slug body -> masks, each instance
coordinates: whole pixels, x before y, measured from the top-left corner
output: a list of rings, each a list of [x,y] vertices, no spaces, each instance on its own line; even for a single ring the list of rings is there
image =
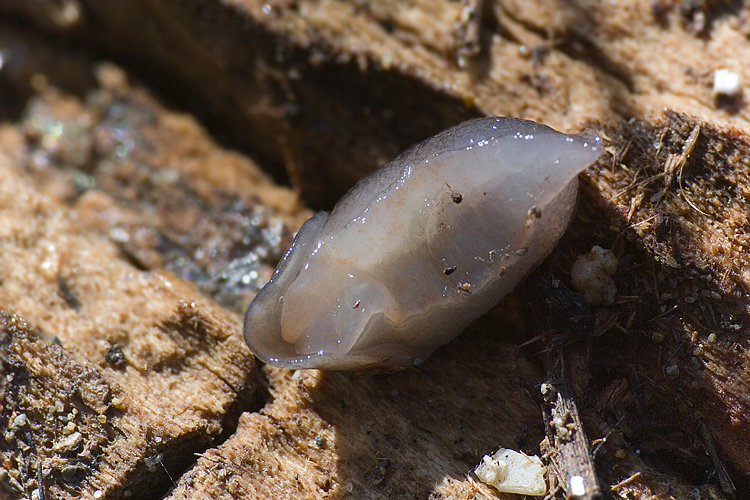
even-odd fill
[[[244,327],[245,340],[257,357],[269,364],[291,368],[353,369],[375,366],[412,366],[424,360],[436,347],[447,342],[506,295],[550,253],[568,225],[577,199],[577,175],[600,156],[599,137],[565,135],[544,125],[519,119],[495,117],[469,121],[416,145],[353,187],[329,214],[321,211],[304,224],[269,282],[259,292],[247,310]]]

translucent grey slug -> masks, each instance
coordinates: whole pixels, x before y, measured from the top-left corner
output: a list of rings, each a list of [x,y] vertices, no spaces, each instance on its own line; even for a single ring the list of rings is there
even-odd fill
[[[499,302],[550,253],[569,224],[577,198],[577,175],[600,157],[599,138],[589,134],[570,136],[531,121],[493,116],[469,121],[411,147],[391,162],[356,184],[329,213],[319,212],[305,223],[270,279],[247,308],[243,337],[255,355],[265,363],[290,368],[357,369],[378,366],[409,366],[421,363],[436,347],[456,337],[467,325]]]

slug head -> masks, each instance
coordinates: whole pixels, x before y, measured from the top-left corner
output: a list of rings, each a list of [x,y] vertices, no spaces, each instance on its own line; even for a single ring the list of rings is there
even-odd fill
[[[377,355],[367,354],[367,347],[374,339],[370,332],[382,330],[384,323],[389,321],[386,312],[395,310],[396,306],[389,291],[375,280],[363,274],[346,273],[339,276],[326,275],[326,267],[334,257],[319,235],[329,215],[325,212],[319,212],[304,224],[271,279],[257,295],[245,314],[244,339],[255,355],[264,362],[293,369],[330,367],[338,369],[357,368],[382,364],[397,358],[396,364],[405,364],[409,356],[398,343],[394,344],[390,354],[382,347]],[[324,281],[327,285],[323,290],[318,284]],[[285,308],[285,304],[294,304],[293,309]]]

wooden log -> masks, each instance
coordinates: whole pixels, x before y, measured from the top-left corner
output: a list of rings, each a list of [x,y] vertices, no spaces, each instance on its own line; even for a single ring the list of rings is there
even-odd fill
[[[413,142],[473,115],[500,114],[536,119],[565,130],[591,122],[604,133],[609,153],[587,175],[580,208],[569,233],[545,267],[566,284],[572,261],[596,244],[613,250],[619,261],[616,304],[595,308],[591,339],[567,338],[578,364],[572,375],[582,423],[593,446],[600,482],[621,498],[665,494],[689,499],[697,487],[704,496],[748,495],[747,307],[746,250],[747,110],[742,93],[714,92],[715,69],[728,69],[748,81],[742,61],[749,55],[745,7],[725,2],[596,4],[561,2],[338,2],[231,2],[75,1],[44,4],[7,0],[0,12],[26,18],[36,28],[126,62],[150,83],[207,118],[215,131],[254,155],[278,180],[286,176],[314,206],[330,206],[354,181]],[[178,498],[285,496],[424,497],[480,495],[465,475],[482,456],[500,445],[535,453],[543,424],[534,402],[542,376],[534,363],[542,344],[532,342],[520,352],[512,347],[561,327],[527,287],[428,362],[423,369],[380,378],[263,369],[258,371],[273,400],[254,381],[252,359],[238,336],[239,314],[252,293],[241,286],[224,286],[221,276],[263,279],[306,214],[291,191],[272,185],[246,158],[215,145],[189,117],[170,113],[113,67],[76,73],[75,98],[55,91],[54,70],[17,46],[70,55],[45,38],[14,30],[16,47],[3,68],[35,68],[14,81],[43,96],[27,105],[24,120],[1,131],[0,306],[23,328],[6,327],[11,365],[34,375],[24,387],[48,387],[37,396],[48,405],[67,404],[64,373],[90,373],[91,386],[129,395],[124,408],[78,406],[81,424],[104,459],[80,469],[53,458],[81,462],[78,440],[54,426],[50,443],[36,437],[44,415],[18,387],[6,395],[1,416],[8,425],[2,477],[16,498],[38,495],[38,482],[50,498],[164,494],[161,486],[147,492],[146,484],[171,485],[159,463],[172,472]],[[100,438],[99,411],[115,413],[125,438]],[[243,242],[244,224],[230,221],[259,219],[275,243],[262,236]],[[46,362],[61,374],[57,385],[37,366]],[[239,252],[266,254],[243,263]],[[134,142],[111,140],[118,129]],[[197,280],[196,289],[169,272]],[[488,390],[502,406],[480,399]],[[194,451],[203,455],[185,475]],[[65,351],[49,345],[58,338]]]

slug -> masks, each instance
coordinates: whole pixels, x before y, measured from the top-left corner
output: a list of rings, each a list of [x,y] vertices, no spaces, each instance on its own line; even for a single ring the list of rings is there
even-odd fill
[[[492,116],[469,121],[415,145],[353,187],[330,212],[319,212],[303,225],[269,282],[261,289],[246,311],[243,336],[253,353],[267,364],[295,369],[359,369],[382,366],[410,366],[419,364],[438,346],[459,335],[466,326],[494,306],[549,255],[569,224],[576,203],[579,174],[600,156],[600,139],[590,134],[568,135],[532,121]]]

